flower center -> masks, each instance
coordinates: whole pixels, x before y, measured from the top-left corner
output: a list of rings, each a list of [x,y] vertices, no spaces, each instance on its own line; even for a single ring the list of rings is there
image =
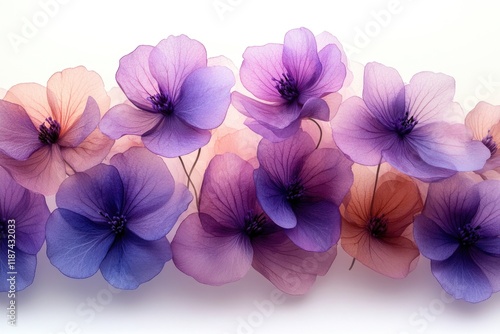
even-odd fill
[[[289,74],[282,73],[282,75],[279,79],[273,78],[271,79],[276,83],[275,87],[282,97],[289,102],[293,102],[299,97],[299,93],[295,79]]]
[[[60,134],[61,128],[60,124],[55,120],[52,119],[52,117],[47,117],[49,118],[46,118],[45,122],[39,126],[39,133],[38,138],[42,144],[52,144],[56,143],[58,139]],[[48,128],[45,124],[46,121],[49,126]]]
[[[295,179],[287,186],[285,192],[287,201],[291,204],[295,204],[300,201],[304,194],[305,189],[304,187],[298,179]]]
[[[166,94],[162,93],[158,93],[158,94],[149,97],[148,99],[151,103],[154,110],[166,116],[168,116],[172,114],[174,110],[174,107],[173,102],[170,97]]]
[[[395,129],[397,133],[400,137],[404,137],[405,135],[409,134],[418,123],[418,121],[412,116],[410,117],[408,112],[405,112],[404,116],[399,118],[398,119],[395,123]]]
[[[473,227],[469,224],[466,224],[458,229],[459,234],[458,238],[461,245],[467,247],[474,245],[480,238],[480,233],[479,235],[478,231],[481,227],[479,226]]]
[[[383,237],[387,231],[387,220],[382,217],[372,217],[369,221],[369,222],[367,226],[368,231],[372,237],[377,238]]]
[[[8,219],[0,219],[0,240],[5,239],[8,237],[7,220]]]
[[[247,213],[244,218],[245,228],[245,233],[251,238],[252,238],[262,233],[263,228],[263,226],[266,222],[266,219],[263,213],[256,215],[251,211],[247,212]]]
[[[124,232],[125,226],[127,222],[126,216],[122,215],[117,215],[119,214],[112,216],[108,215],[107,213],[99,212],[99,214],[105,218],[108,222],[112,231],[117,235],[122,235]]]
[[[490,130],[488,130],[488,134],[482,139],[482,143],[490,150],[491,155],[495,154],[497,150],[497,145],[490,133]]]

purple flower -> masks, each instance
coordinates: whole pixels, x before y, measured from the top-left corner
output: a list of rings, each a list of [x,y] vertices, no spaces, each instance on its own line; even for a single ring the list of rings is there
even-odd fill
[[[206,171],[200,194],[200,214],[190,214],[181,224],[172,242],[173,261],[180,270],[205,284],[218,285],[238,280],[244,276],[252,266],[281,290],[291,294],[304,294],[314,282],[317,275],[325,275],[336,255],[336,248],[332,248],[324,253],[315,253],[304,251],[290,241],[283,229],[273,223],[258,204],[252,174],[254,169],[250,164],[232,153],[213,157]]]
[[[341,221],[339,211],[339,207],[353,182],[353,175],[351,169],[352,163],[338,150],[329,148],[315,149],[315,145],[312,139],[307,133],[300,131],[293,136],[282,142],[274,143],[264,139],[258,145],[258,158],[260,166],[255,172],[254,176],[257,190],[257,197],[267,215],[278,225],[284,228],[287,235],[297,246],[309,251],[324,251],[336,244],[340,236],[340,229]]]
[[[134,106],[127,104],[121,104],[111,108],[100,123],[100,129],[111,138],[116,139],[128,134],[141,136],[145,146],[154,153],[167,157],[175,157],[187,154],[207,144],[211,136],[210,130],[218,127],[223,121],[230,103],[230,90],[234,83],[234,76],[228,68],[220,66],[207,67],[207,57],[205,47],[197,41],[182,35],[177,37],[171,36],[159,43],[156,47],[143,45],[121,59],[119,68],[116,74],[116,80]]]
[[[491,153],[480,141],[472,141],[472,134],[461,124],[449,124],[439,119],[455,106],[452,100],[454,95],[454,79],[446,75],[427,72],[422,72],[415,75],[406,86],[396,70],[377,63],[369,63],[365,68],[364,79],[363,98],[352,97],[345,101],[332,121],[333,135],[337,146],[354,161],[364,165],[377,165],[383,159],[407,175],[426,181],[434,181],[452,176],[458,171],[470,171],[482,168]]]
[[[0,168],[0,278],[0,291],[5,292],[10,290],[10,283],[8,279],[15,275],[15,287],[17,291],[22,290],[32,284],[35,275],[35,271],[37,262],[36,255],[42,246],[45,239],[45,225],[50,213],[47,206],[45,199],[42,195],[34,193],[24,188],[15,182],[3,168]],[[14,271],[16,274],[7,274]],[[9,263],[9,258],[13,259]]]
[[[171,229],[182,212],[186,210],[192,198],[186,187],[175,182],[162,159],[143,148],[132,148],[122,154],[118,154],[112,157],[109,165],[100,164],[84,172],[74,174],[63,182],[56,196],[57,209],[50,216],[47,225],[47,254],[51,262],[64,274],[73,278],[84,278],[92,276],[100,269],[103,276],[113,286],[123,289],[133,289],[156,276],[171,257],[170,245],[165,236]]]
[[[421,215],[417,217],[414,223],[414,236],[421,253],[431,260],[431,268],[434,275],[444,289],[456,298],[465,300],[469,302],[480,302],[490,297],[493,292],[500,291],[500,181],[489,180],[478,183],[462,175],[458,175],[445,181],[431,184],[424,209]]]
[[[284,44],[269,44],[262,46],[247,48],[243,56],[244,60],[240,71],[241,81],[245,88],[259,100],[247,97],[238,92],[232,93],[232,103],[241,113],[248,117],[247,124],[253,130],[268,139],[274,141],[282,140],[292,135],[299,129],[301,119],[310,117],[326,121],[330,120],[330,111],[326,102],[320,99],[330,93],[336,92],[342,87],[346,74],[346,67],[342,60],[342,53],[336,44],[340,44],[332,36],[330,43],[323,46],[319,44],[312,33],[305,28],[290,30],[285,36]]]

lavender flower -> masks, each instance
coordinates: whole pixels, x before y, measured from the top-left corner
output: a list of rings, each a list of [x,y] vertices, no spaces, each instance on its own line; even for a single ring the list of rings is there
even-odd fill
[[[127,104],[121,104],[111,108],[100,123],[100,129],[111,138],[116,139],[128,134],[141,136],[145,146],[154,153],[167,157],[175,157],[187,154],[207,144],[211,136],[210,130],[218,127],[223,121],[230,103],[230,90],[234,83],[234,76],[228,68],[220,66],[207,67],[207,55],[203,44],[182,35],[177,37],[171,36],[161,42],[156,46],[141,46],[121,59],[119,68],[116,74],[116,80],[134,106]]]
[[[206,171],[200,195],[200,213],[188,216],[181,224],[172,242],[173,261],[180,270],[205,284],[218,285],[238,280],[244,276],[252,266],[281,290],[291,294],[304,294],[314,282],[317,275],[325,275],[336,255],[336,248],[332,248],[322,254],[304,251],[291,242],[282,228],[274,224],[262,210],[257,201],[252,175],[253,167],[247,162],[232,153],[213,157]],[[314,265],[310,265],[312,260]]]
[[[325,251],[337,242],[340,236],[340,229],[341,221],[339,211],[339,207],[353,182],[353,175],[351,169],[352,163],[345,158],[341,152],[335,149],[325,148],[315,150],[315,145],[312,139],[307,133],[300,131],[293,136],[282,142],[274,143],[264,139],[260,143],[258,149],[258,158],[260,166],[255,172],[254,176],[257,190],[257,197],[267,215],[278,225],[284,228],[288,237],[301,248],[310,251]]]
[[[177,220],[180,214],[187,209],[192,197],[184,185],[176,184],[162,159],[142,148],[132,148],[122,154],[118,154],[111,158],[110,165],[100,164],[84,172],[76,173],[64,181],[56,196],[57,209],[50,216],[47,225],[47,254],[51,262],[64,274],[73,278],[85,278],[93,275],[100,269],[103,276],[113,286],[123,289],[133,289],[156,276],[171,257],[170,245],[165,237]]]
[[[469,302],[480,302],[490,297],[492,293],[500,290],[500,181],[489,180],[478,183],[467,177],[458,175],[445,181],[431,184],[423,212],[414,222],[414,236],[421,253],[431,260],[431,270],[443,288],[457,299],[463,299]]]
[[[0,292],[10,291],[9,272],[15,272],[15,283],[16,291],[20,291],[31,285],[34,279],[36,266],[37,262],[36,255],[42,246],[45,239],[45,225],[50,213],[47,206],[45,199],[42,195],[34,193],[24,188],[15,182],[3,168],[0,168]],[[9,262],[9,258],[14,260]]]
[[[352,97],[345,101],[332,121],[334,139],[339,148],[355,162],[365,165],[377,165],[383,159],[407,175],[426,181],[435,181],[452,176],[458,171],[469,171],[481,169],[490,155],[489,151],[480,141],[472,141],[472,134],[461,124],[449,124],[441,120],[441,116],[455,106],[452,100],[454,93],[454,79],[446,75],[427,72],[415,74],[408,85],[404,84],[399,74],[396,70],[377,63],[369,63],[365,68],[363,98]]]

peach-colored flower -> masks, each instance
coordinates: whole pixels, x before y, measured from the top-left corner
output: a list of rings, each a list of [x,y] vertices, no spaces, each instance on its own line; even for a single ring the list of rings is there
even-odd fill
[[[0,164],[6,168],[15,180],[28,189],[47,195],[54,194],[67,175],[79,171],[85,170],[101,162],[110,150],[113,141],[101,133],[97,126],[102,115],[108,110],[110,101],[101,78],[98,74],[81,66],[55,73],[48,81],[47,88],[35,83],[18,84],[10,89],[0,104],[0,122],[11,125],[0,134]]]
[[[354,175],[354,183],[349,194],[344,202],[345,208],[343,215],[341,242],[343,249],[354,258],[373,270],[393,278],[403,278],[414,268],[419,252],[412,236],[412,224],[415,215],[421,211],[423,206],[422,200],[416,183],[408,177],[397,172],[389,170],[383,171],[387,166],[383,166],[374,192],[376,173],[371,168],[355,165],[353,169]]]
[[[473,139],[481,141],[490,150],[491,155],[482,169],[478,172],[482,173],[486,171],[500,167],[500,151],[497,149],[500,142],[500,106],[494,106],[488,103],[480,101],[473,110],[468,113],[465,120],[465,125],[473,131]]]

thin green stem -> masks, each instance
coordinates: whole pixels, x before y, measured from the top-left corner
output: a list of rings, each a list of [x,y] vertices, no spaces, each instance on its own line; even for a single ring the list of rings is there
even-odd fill
[[[350,271],[353,267],[355,263],[356,259],[357,258],[353,258],[352,262],[348,270]]]
[[[187,185],[188,190],[191,183],[195,197],[195,201],[198,212],[199,210],[199,203],[198,194],[195,186],[190,176],[190,173],[188,173],[187,169],[183,160],[181,156],[179,156],[179,159],[181,163],[183,169],[185,173],[188,178]]]
[[[319,130],[319,139],[317,144],[315,148],[316,149],[318,148],[322,140],[323,133],[322,129],[320,125],[317,121],[312,118],[309,118],[309,120],[310,120],[314,123],[315,123]]]

